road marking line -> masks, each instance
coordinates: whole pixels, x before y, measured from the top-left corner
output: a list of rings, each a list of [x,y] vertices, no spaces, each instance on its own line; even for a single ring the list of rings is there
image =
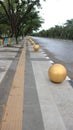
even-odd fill
[[[43,55],[46,57],[48,55],[44,53]]]
[[[6,106],[6,108],[2,119],[2,123],[1,130],[22,130],[22,120],[23,112],[22,114],[23,110],[23,100],[24,84],[24,67],[25,61],[24,63],[25,57],[25,53],[26,47],[25,44],[21,54],[17,67],[16,71],[12,84],[8,99]]]
[[[55,62],[51,60],[50,59],[50,63],[53,64]]]
[[[67,75],[66,80],[71,80]]]
[[[43,51],[40,53],[44,54],[46,52]]]
[[[46,57],[46,59],[51,59],[48,57]]]

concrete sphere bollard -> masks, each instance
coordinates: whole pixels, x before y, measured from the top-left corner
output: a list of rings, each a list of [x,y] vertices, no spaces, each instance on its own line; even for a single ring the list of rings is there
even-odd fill
[[[30,42],[32,46],[33,45],[36,43],[33,41]]]
[[[32,40],[33,39],[29,39],[30,43]]]
[[[39,49],[39,45],[34,45],[33,49],[34,47],[34,51],[38,51]]]
[[[36,43],[31,39],[29,39],[30,44],[33,45]]]
[[[48,75],[51,81],[56,82],[54,83],[59,83],[64,81],[67,75],[67,71],[65,67],[63,65],[59,64],[55,64],[51,66],[48,71]]]

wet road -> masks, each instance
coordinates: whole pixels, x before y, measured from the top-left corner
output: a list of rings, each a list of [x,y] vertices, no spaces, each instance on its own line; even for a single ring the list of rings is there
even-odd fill
[[[64,40],[52,39],[46,38],[32,37],[35,42],[40,44],[40,47],[41,45],[46,52],[49,57],[56,63],[60,63],[64,65],[67,69],[68,73],[68,75],[73,81],[73,41],[68,40]]]

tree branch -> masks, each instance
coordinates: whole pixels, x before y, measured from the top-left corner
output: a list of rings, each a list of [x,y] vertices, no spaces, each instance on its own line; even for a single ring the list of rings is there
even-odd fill
[[[24,18],[29,14],[29,11],[30,13],[33,8],[35,4],[36,5],[40,6],[40,2],[39,4],[40,1],[38,0],[33,1],[31,4],[28,4],[28,8],[27,9],[23,16],[21,17],[22,18],[17,21],[17,25],[19,25]]]
[[[0,1],[0,4],[3,8],[9,20],[10,20],[10,18],[7,10],[6,9],[6,8],[2,1]]]

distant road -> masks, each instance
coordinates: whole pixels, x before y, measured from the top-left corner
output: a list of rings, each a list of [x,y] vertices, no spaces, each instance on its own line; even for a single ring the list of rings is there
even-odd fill
[[[56,63],[60,63],[64,65],[67,69],[68,73],[68,75],[73,81],[73,41],[69,40],[64,40],[52,39],[46,38],[32,37],[35,42],[40,44],[40,47],[41,45],[46,52],[49,57]]]

